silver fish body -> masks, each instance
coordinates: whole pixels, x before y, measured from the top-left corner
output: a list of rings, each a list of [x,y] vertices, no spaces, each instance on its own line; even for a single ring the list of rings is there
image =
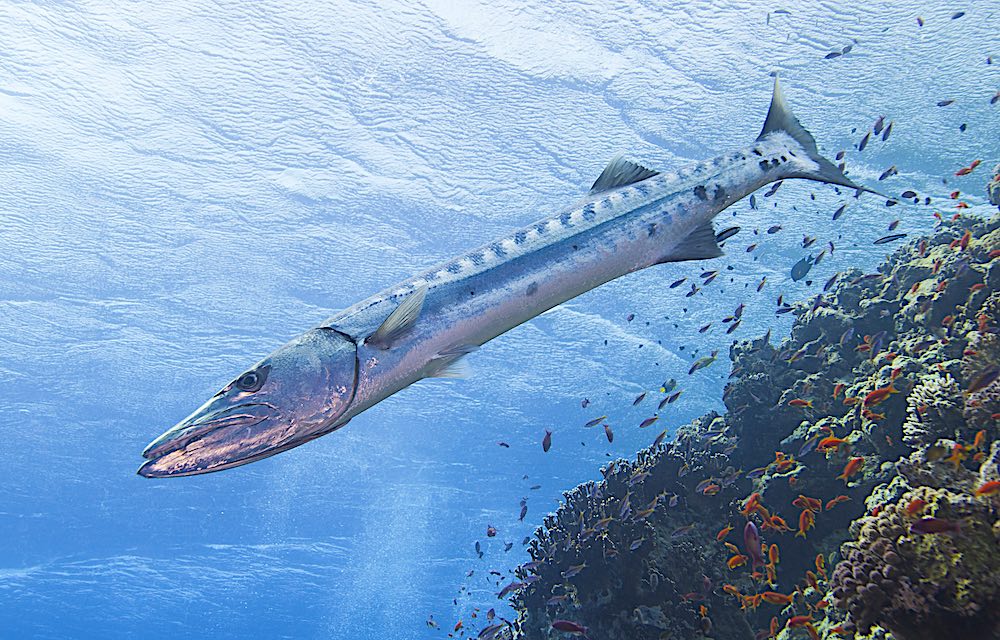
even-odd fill
[[[288,449],[335,430],[380,401],[423,378],[461,375],[461,358],[488,341],[551,308],[618,277],[660,263],[711,258],[722,255],[711,222],[718,213],[766,184],[789,178],[807,178],[867,191],[849,180],[816,150],[815,142],[788,111],[777,83],[762,135],[749,147],[676,170],[658,173],[623,159],[613,159],[585,198],[573,206],[359,302],[282,347],[236,379],[194,413],[153,442],[143,453],[149,459],[138,472],[147,477],[193,475],[238,466]]]

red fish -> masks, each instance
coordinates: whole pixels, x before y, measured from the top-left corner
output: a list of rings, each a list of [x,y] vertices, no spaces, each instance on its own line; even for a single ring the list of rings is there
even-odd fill
[[[795,535],[798,537],[805,537],[808,530],[814,527],[815,519],[814,513],[809,510],[803,510],[800,515],[799,522],[798,531]]]
[[[822,509],[822,504],[820,500],[808,497],[800,494],[793,502],[793,505],[801,509],[817,512]]]
[[[723,541],[733,529],[732,525],[728,525],[722,529],[718,532],[716,537],[717,541]]]
[[[792,600],[791,596],[771,591],[765,591],[760,594],[763,600],[771,604],[785,606],[791,604]]]
[[[843,479],[847,483],[851,477],[857,474],[862,468],[864,464],[864,457],[855,457],[848,461],[842,473],[836,479]]]
[[[879,404],[889,397],[891,395],[899,392],[890,384],[889,386],[873,390],[864,397],[863,404],[866,407],[875,406]]]
[[[825,510],[828,511],[837,505],[843,502],[851,500],[850,496],[842,495],[838,495],[838,496],[828,501],[825,505]]]
[[[586,638],[587,628],[575,622],[567,620],[557,619],[551,623],[551,628],[556,630],[561,631]]]
[[[834,388],[833,393],[833,399],[837,399],[840,394],[844,389],[845,387],[844,383],[837,383]]]
[[[911,516],[915,515],[920,512],[925,508],[928,503],[924,500],[917,498],[915,498],[908,503],[905,510],[907,514]]]
[[[1000,481],[995,480],[986,482],[979,486],[975,491],[975,496],[989,496],[997,494],[1000,490]]]
[[[812,401],[808,400],[800,399],[796,398],[789,401],[787,405],[795,407],[812,408],[813,406]]]

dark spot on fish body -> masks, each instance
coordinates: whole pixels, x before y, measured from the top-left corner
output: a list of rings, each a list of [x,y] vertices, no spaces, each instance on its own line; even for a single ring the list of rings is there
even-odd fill
[[[593,220],[596,215],[596,208],[594,203],[589,203],[583,207],[582,211],[583,219],[588,222]]]
[[[457,263],[452,263],[447,266],[446,271],[453,274],[458,274],[461,270],[461,264]]]
[[[648,237],[653,237],[656,233],[656,226],[658,226],[654,223],[650,223],[647,227],[647,233]]]
[[[469,255],[469,259],[476,265],[481,265],[484,261],[484,255],[480,250]]]
[[[772,158],[771,163],[772,167],[776,167],[780,166],[780,162],[781,163],[777,158],[773,159]]]
[[[781,163],[782,162],[787,162],[787,157],[785,156],[780,156]]]
[[[761,170],[766,172],[770,167],[770,163],[766,160],[763,160],[759,161],[759,166]]]
[[[706,187],[703,185],[699,185],[694,188],[694,194],[701,200],[707,200],[708,198]]]
[[[533,282],[528,285],[526,292],[526,296],[530,297],[534,295],[538,291],[538,286],[537,282]]]
[[[522,230],[515,233],[514,238],[514,242],[519,245],[524,243],[526,239],[527,231]]]
[[[538,223],[535,227],[536,232],[540,235],[544,235],[546,231],[547,226],[547,222],[540,222],[542,223]]]
[[[757,148],[753,148],[752,151],[755,155],[760,156],[762,156],[763,155],[761,151]]]
[[[490,246],[490,250],[493,252],[496,257],[501,258],[505,257],[507,254],[505,250],[502,247],[500,243],[495,243]]]
[[[726,192],[724,188],[721,184],[717,184],[715,188],[715,192],[714,197],[715,201],[724,201],[727,196]]]
[[[566,211],[560,214],[559,221],[562,226],[566,227],[570,225],[571,213],[570,211]]]

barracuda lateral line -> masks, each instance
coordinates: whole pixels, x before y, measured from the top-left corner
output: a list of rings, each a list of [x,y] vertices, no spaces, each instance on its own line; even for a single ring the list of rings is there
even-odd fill
[[[763,130],[751,146],[673,171],[654,171],[622,158],[612,159],[584,199],[570,208],[370,297],[339,313],[278,349],[235,379],[193,413],[151,443],[142,454],[147,460],[137,472],[146,477],[186,476],[217,471],[245,464],[285,451],[345,426],[354,416],[422,378],[462,376],[464,356],[499,335],[553,307],[609,281],[656,264],[713,258],[723,255],[711,222],[718,213],[765,185],[784,179],[801,178],[877,193],[848,179],[836,166],[819,154],[814,139],[789,111],[777,80]]]

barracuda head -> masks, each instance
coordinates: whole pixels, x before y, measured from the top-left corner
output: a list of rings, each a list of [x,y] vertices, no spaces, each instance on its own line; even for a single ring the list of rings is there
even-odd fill
[[[152,442],[142,454],[147,460],[137,472],[144,477],[186,476],[212,472],[246,464],[291,448],[320,436],[346,423],[346,413],[352,402],[357,381],[357,344],[346,335],[330,328],[316,328],[285,345],[231,382],[195,412]]]

